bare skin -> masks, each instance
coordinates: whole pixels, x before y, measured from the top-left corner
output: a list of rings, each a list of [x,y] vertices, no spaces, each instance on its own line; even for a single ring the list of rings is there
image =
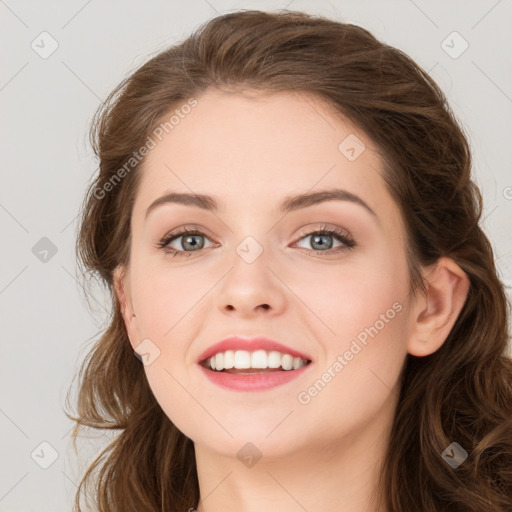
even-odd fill
[[[444,343],[463,305],[470,285],[466,274],[449,258],[441,258],[436,266],[423,270],[429,286],[428,294],[410,295],[402,220],[398,208],[384,186],[381,161],[368,137],[349,123],[334,117],[320,100],[306,94],[286,93],[264,96],[210,90],[198,98],[198,105],[148,154],[132,215],[132,238],[130,266],[116,270],[115,281],[132,349],[148,338],[161,353],[145,370],[150,386],[161,407],[178,428],[194,441],[201,497],[198,512],[278,510],[282,512],[308,510],[357,512],[384,511],[373,497],[397,403],[400,373],[407,353],[420,357],[433,353]],[[240,392],[223,389],[206,379],[196,360],[202,352],[221,339],[238,334],[251,337],[261,334],[312,356],[308,370],[289,383],[264,391]],[[362,199],[374,212],[351,200],[330,200],[283,214],[277,208],[286,196],[331,189],[344,189]],[[161,204],[145,218],[148,205],[169,191],[212,195],[221,205],[217,212],[175,203]],[[193,242],[204,244],[199,251],[182,244],[186,237],[175,238],[166,248],[182,251],[175,257],[156,245],[165,236],[183,225],[203,232]],[[338,228],[356,243],[352,248],[328,233],[322,243],[331,247],[329,255],[309,235],[323,227]],[[366,147],[352,162],[338,146],[351,133]],[[236,249],[249,236],[263,249],[254,261],[248,264]],[[370,325],[376,330],[352,357],[346,354]],[[262,457],[250,467],[236,455],[247,444],[253,455]],[[321,378],[325,384],[316,394],[308,390]],[[342,371],[334,363],[343,357]]]

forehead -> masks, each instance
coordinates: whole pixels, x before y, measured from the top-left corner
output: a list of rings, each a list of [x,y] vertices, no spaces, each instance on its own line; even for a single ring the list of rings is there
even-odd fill
[[[142,175],[134,209],[141,215],[151,202],[168,190],[189,193],[204,193],[222,198],[224,204],[267,204],[293,192],[300,193],[319,188],[341,187],[362,197],[373,205],[391,200],[385,194],[381,160],[371,140],[348,120],[334,115],[327,104],[314,95],[294,92],[263,94],[255,91],[243,92],[225,92],[213,89],[196,98],[196,105],[174,119],[174,123],[150,151],[141,170]],[[174,108],[163,120],[168,120],[179,106]]]

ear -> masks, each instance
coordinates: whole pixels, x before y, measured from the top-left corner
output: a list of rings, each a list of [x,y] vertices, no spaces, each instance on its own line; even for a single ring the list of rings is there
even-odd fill
[[[130,285],[128,275],[124,267],[118,267],[114,270],[113,277],[114,289],[120,305],[121,312],[129,339],[131,344],[134,349],[139,344],[141,340],[136,316],[134,311],[130,293]]]
[[[427,293],[421,292],[415,304],[412,318],[413,324],[408,342],[408,353],[420,357],[430,355],[439,349],[445,341],[454,325],[465,303],[470,286],[470,281],[467,275],[451,258],[441,257],[434,265],[428,268],[424,275],[427,287]]]

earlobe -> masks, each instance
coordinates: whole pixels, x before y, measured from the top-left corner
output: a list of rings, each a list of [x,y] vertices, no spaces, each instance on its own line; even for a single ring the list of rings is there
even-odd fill
[[[451,258],[441,257],[425,274],[427,293],[423,293],[416,303],[413,320],[414,324],[409,334],[408,347],[408,352],[412,355],[419,357],[430,355],[439,349],[445,341],[453,327],[465,303],[470,286],[470,281],[468,276]]]
[[[130,296],[130,290],[127,281],[125,271],[122,267],[117,267],[113,274],[113,282],[116,295],[120,306],[120,310],[123,318],[126,330],[132,346],[136,346],[138,343],[138,335],[137,322]]]
[[[114,288],[120,307],[123,317],[126,321],[126,317],[127,299],[127,295],[124,288],[124,284],[125,276],[124,271],[121,267],[117,267],[113,273],[113,282]]]

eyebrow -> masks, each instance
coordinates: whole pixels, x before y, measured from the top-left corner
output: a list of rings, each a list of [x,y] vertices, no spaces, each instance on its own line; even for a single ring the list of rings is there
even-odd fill
[[[312,192],[286,197],[279,206],[279,213],[285,213],[312,206],[328,201],[347,201],[361,206],[374,216],[377,216],[373,209],[362,199],[358,196],[346,190],[334,188],[322,191]],[[145,218],[156,208],[161,205],[170,203],[186,205],[192,207],[197,207],[209,211],[219,211],[219,203],[215,197],[202,194],[196,194],[169,192],[153,201],[146,211]]]

